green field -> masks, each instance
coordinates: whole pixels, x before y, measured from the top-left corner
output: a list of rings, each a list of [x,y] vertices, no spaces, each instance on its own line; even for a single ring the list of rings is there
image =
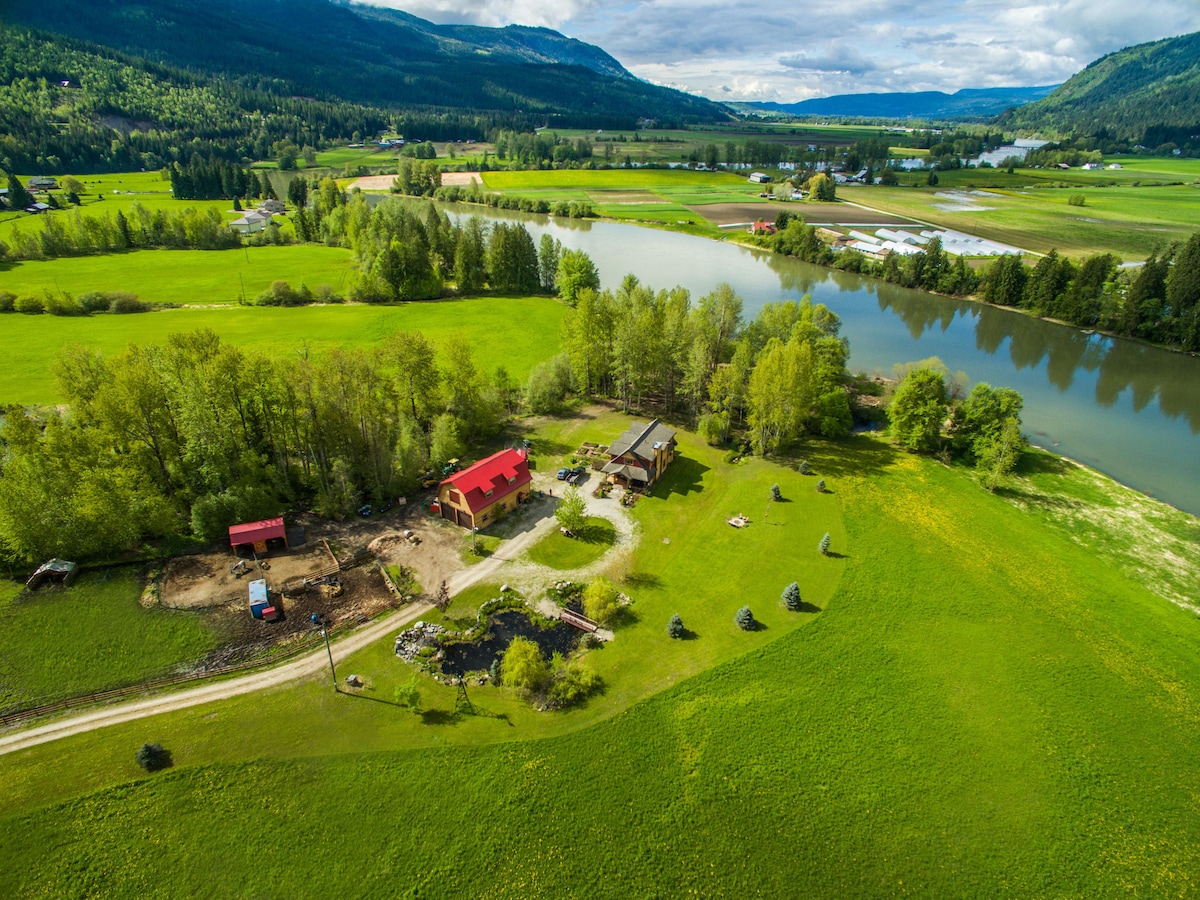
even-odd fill
[[[113,569],[82,574],[70,588],[50,587],[28,595],[17,582],[0,581],[0,611],[5,625],[0,642],[0,707],[37,704],[134,683],[170,673],[175,665],[200,658],[215,645],[215,638],[195,613],[158,609],[143,609],[138,603],[144,581],[139,570]]]
[[[145,302],[185,304],[238,303],[242,296],[251,301],[277,279],[287,280],[294,288],[306,283],[311,289],[326,283],[342,294],[348,287],[354,271],[350,250],[301,243],[297,245],[246,247],[222,251],[186,250],[146,250],[127,253],[16,262],[2,267],[4,289],[18,295],[66,292],[76,296],[92,290],[132,292]]]
[[[988,188],[973,169],[940,174],[938,187],[838,186],[838,197],[863,205],[1042,253],[1054,248],[1075,258],[1109,251],[1129,261],[1146,259],[1155,246],[1188,238],[1200,223],[1200,190],[1192,186],[1118,186],[1044,185],[1021,188]],[[968,208],[945,209],[940,206],[962,207],[947,192],[978,190],[986,193],[970,197],[975,202]],[[1069,199],[1074,194],[1083,194],[1085,206],[1070,206]]]
[[[0,758],[5,896],[144,895],[158,885],[178,894],[311,896],[345,893],[445,897],[681,896],[1190,897],[1200,892],[1200,800],[1196,796],[1200,624],[1195,615],[1168,603],[1103,561],[1106,545],[1083,547],[1055,518],[1074,494],[1104,494],[1086,471],[1037,453],[1005,498],[980,490],[966,470],[903,454],[869,438],[806,448],[806,457],[833,490],[820,496],[795,471],[759,461],[733,467],[683,434],[682,463],[660,495],[635,507],[644,532],[636,565],[635,614],[613,644],[593,654],[610,689],[572,714],[538,714],[494,688],[471,689],[478,716],[453,714],[453,691],[426,684],[419,716],[388,701],[407,675],[384,640],[352,661],[376,703],[332,694],[325,680],[113,728]],[[160,740],[174,753],[175,769],[147,778],[135,767],[132,752],[145,740]],[[792,572],[820,614],[790,615],[778,605],[778,582]],[[548,425],[547,441],[611,430],[601,421]],[[758,633],[741,633],[728,618],[744,602],[768,625]],[[679,611],[695,637],[671,642],[662,631],[669,611]],[[279,834],[304,853],[263,854],[263,837]],[[821,559],[812,538],[828,526],[839,558]],[[711,519],[736,510],[755,520],[742,532]],[[787,500],[760,517],[771,481],[779,481]],[[1143,526],[1126,523],[1094,539],[1117,542]]]
[[[0,372],[0,403],[41,404],[57,402],[60,398],[49,366],[65,344],[78,342],[112,355],[130,343],[162,345],[168,334],[210,328],[228,342],[280,356],[305,348],[316,351],[332,347],[371,347],[396,330],[420,330],[437,345],[456,332],[469,339],[479,371],[489,375],[502,364],[513,378],[523,380],[535,364],[545,359],[560,326],[565,307],[550,298],[493,297],[384,306],[339,305],[286,308],[228,307],[215,306],[167,310],[133,315],[99,315],[81,318],[11,314],[0,315],[7,351]]]

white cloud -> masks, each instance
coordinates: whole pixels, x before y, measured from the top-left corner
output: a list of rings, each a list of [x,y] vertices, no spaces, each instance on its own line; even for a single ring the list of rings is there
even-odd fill
[[[427,0],[369,0],[439,22],[467,22],[489,25],[519,24],[547,26],[602,47],[642,78],[718,98],[792,101],[837,93],[898,90],[956,90],[966,87],[1050,84],[1062,81],[1102,55],[1138,43],[1200,30],[1200,2],[1189,0],[928,0],[901,5],[891,0],[843,0],[834,6],[738,6],[720,0]]]

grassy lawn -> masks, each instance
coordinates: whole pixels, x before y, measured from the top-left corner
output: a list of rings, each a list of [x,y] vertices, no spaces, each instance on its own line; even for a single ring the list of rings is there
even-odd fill
[[[182,250],[147,250],[128,253],[17,262],[2,266],[4,289],[18,295],[65,291],[76,296],[92,290],[132,292],[145,302],[189,304],[236,303],[244,296],[251,301],[277,279],[287,280],[295,288],[304,283],[313,289],[324,283],[343,293],[347,289],[353,272],[352,253],[347,249],[302,244],[286,246],[245,247],[224,251]]]
[[[601,557],[613,544],[615,531],[612,522],[602,517],[588,517],[583,528],[571,539],[555,530],[529,549],[528,556],[532,562],[559,570],[572,570],[588,565]]]
[[[1187,185],[1165,186],[1030,186],[1018,189],[987,189],[986,195],[971,195],[974,203],[966,209],[946,192],[980,188],[981,182],[966,182],[962,171],[955,186],[947,176],[936,188],[839,186],[839,197],[883,211],[911,216],[920,220],[1043,253],[1053,248],[1077,258],[1110,251],[1127,260],[1145,259],[1155,246],[1189,237],[1200,221],[1200,190]],[[1068,201],[1073,194],[1083,194],[1085,206],[1071,206]]]
[[[314,350],[336,347],[370,347],[395,330],[420,330],[437,345],[456,332],[470,340],[480,372],[489,374],[502,364],[515,379],[524,380],[534,365],[546,358],[558,332],[565,308],[553,299],[494,297],[386,306],[340,305],[293,308],[218,307],[178,309],[133,315],[103,315],[81,318],[8,314],[0,318],[8,349],[0,366],[0,403],[44,404],[61,399],[49,367],[63,345],[77,341],[112,355],[131,342],[162,344],[168,334],[209,327],[228,342],[273,355],[286,355],[305,347]]]
[[[683,434],[681,458],[659,493],[634,507],[644,529],[633,621],[596,657],[610,686],[600,699],[570,714],[538,714],[493,688],[473,689],[478,716],[455,715],[449,690],[423,685],[421,717],[390,703],[393,685],[408,678],[385,640],[354,659],[375,702],[334,695],[322,681],[108,729],[0,758],[5,896],[144,895],[147,883],[205,895],[391,893],[399,883],[414,897],[707,896],[1189,897],[1200,891],[1200,818],[1191,775],[1199,769],[1200,630],[1195,616],[1157,597],[1051,523],[1055,503],[1032,511],[981,490],[965,471],[904,454],[868,438],[804,448],[806,457],[834,492],[820,496],[790,468],[758,460],[732,467]],[[145,777],[132,757],[143,740],[160,740],[175,754],[174,770]],[[779,581],[791,575],[822,614],[795,616],[778,607]],[[609,432],[621,416],[545,426],[546,441]],[[305,853],[263,857],[261,836],[282,831]],[[738,633],[730,618],[744,602],[768,625],[761,633]],[[677,609],[695,635],[672,642],[663,633],[666,615]],[[717,513],[746,512],[753,524],[740,532],[713,520]],[[841,558],[819,558],[814,540],[827,529]],[[1062,489],[1094,490],[1068,470],[1052,473]],[[768,487],[777,480],[789,501],[766,510]]]
[[[198,659],[215,645],[215,640],[198,615],[189,612],[142,608],[138,601],[144,584],[139,570],[121,569],[82,574],[70,588],[46,588],[32,594],[23,594],[21,584],[0,580],[0,614],[5,625],[0,643],[0,707],[34,704],[134,683],[171,672],[176,665]]]

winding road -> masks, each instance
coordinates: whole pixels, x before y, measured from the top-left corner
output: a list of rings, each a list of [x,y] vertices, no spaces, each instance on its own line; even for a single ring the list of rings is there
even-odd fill
[[[329,663],[322,647],[312,653],[276,667],[195,687],[96,709],[0,735],[0,754],[15,752],[54,740],[121,723],[265,690],[319,674]],[[497,552],[486,560],[457,572],[446,582],[452,596],[474,584],[493,578],[504,565],[517,559],[538,540],[557,526],[552,504],[545,504],[546,512],[519,535],[501,545]],[[433,610],[429,603],[419,603],[370,624],[330,646],[335,664]],[[605,509],[589,498],[588,512],[612,518],[614,501]]]

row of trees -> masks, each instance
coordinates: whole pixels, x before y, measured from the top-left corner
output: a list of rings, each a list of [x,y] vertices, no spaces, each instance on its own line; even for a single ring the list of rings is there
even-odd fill
[[[211,156],[205,158],[196,153],[186,164],[173,163],[168,170],[173,195],[176,199],[201,200],[268,197],[274,198],[275,194],[266,173],[257,174],[248,168]]]
[[[1052,250],[1029,269],[1018,256],[999,257],[982,273],[981,296],[989,303],[1020,308],[1083,326],[1108,330],[1192,351],[1200,348],[1200,231],[1181,243],[1173,243],[1164,251],[1155,251],[1134,274],[1120,271],[1118,258],[1111,254],[1097,254],[1078,264]]]
[[[191,533],[205,541],[219,538],[229,524],[277,513],[283,503],[304,502],[326,515],[346,514],[365,499],[378,500],[412,491],[430,466],[460,455],[466,444],[489,436],[510,410],[515,386],[502,368],[488,377],[478,369],[466,339],[454,337],[438,348],[418,332],[395,332],[374,348],[273,358],[225,344],[208,330],[169,336],[164,346],[133,346],[111,358],[81,346],[66,347],[53,367],[68,408],[37,413],[10,408],[0,441],[0,548],[9,558],[30,561],[56,555],[69,558],[107,556],[134,548],[144,539]]]

